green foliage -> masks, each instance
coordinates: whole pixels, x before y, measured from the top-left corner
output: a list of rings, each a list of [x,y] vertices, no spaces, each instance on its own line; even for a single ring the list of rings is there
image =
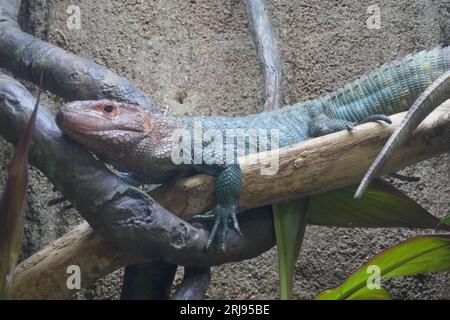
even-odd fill
[[[346,281],[339,286],[322,292],[315,298],[322,300],[338,300],[351,299],[355,297],[369,299],[383,297],[386,293],[380,294],[381,290],[371,290],[367,285],[369,279],[372,275],[369,268],[374,265],[380,271],[379,275],[380,279],[413,275],[441,271],[450,270],[450,234],[441,234],[439,235],[428,235],[415,237],[402,242],[390,248],[384,250],[373,257],[363,266],[348,277]]]
[[[362,198],[356,201],[353,197],[358,185],[351,186],[317,195],[311,197],[308,213],[309,217],[308,222],[313,224],[338,227],[396,227],[425,228],[434,229],[440,220],[432,215],[413,200],[388,183],[377,178],[371,185],[364,194]]]
[[[367,286],[350,295],[346,300],[392,300],[392,298],[388,291],[384,287],[369,289]],[[315,300],[327,300],[327,296],[333,294],[333,289],[328,289],[316,296]]]
[[[353,198],[357,186],[351,186],[304,199],[273,205],[275,229],[279,261],[280,293],[280,299],[290,299],[292,295],[292,290],[295,267],[302,243],[307,222],[320,225],[347,227],[393,227],[434,228],[440,220],[432,215],[413,200],[388,183],[378,179],[373,182],[361,199],[357,200]],[[368,290],[364,286],[355,291],[349,292],[341,295],[347,299],[390,299],[389,293],[383,288]],[[318,298],[336,297],[336,288],[328,292],[323,292]]]
[[[31,118],[28,123],[24,133],[17,147],[8,169],[8,175],[6,185],[0,203],[0,299],[7,299],[11,297],[12,280],[14,271],[20,252],[23,238],[24,220],[24,207],[28,176],[27,165],[28,151],[34,127],[38,106],[37,102]]]
[[[437,224],[436,229],[437,231],[440,227],[450,225],[450,215],[445,216],[447,217],[442,218],[438,225]]]
[[[293,282],[296,262],[299,254],[307,222],[307,210],[309,198],[307,198],[273,205],[274,223],[278,254],[280,286],[280,299],[284,300],[292,298]]]
[[[368,289],[370,288],[366,287],[349,296],[347,300],[392,300],[392,298],[390,294],[386,289],[382,287],[373,289]]]

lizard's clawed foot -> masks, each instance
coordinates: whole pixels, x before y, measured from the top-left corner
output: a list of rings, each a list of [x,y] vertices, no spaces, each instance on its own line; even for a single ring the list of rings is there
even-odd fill
[[[233,203],[229,204],[217,204],[215,208],[209,211],[204,214],[195,216],[191,219],[199,221],[214,221],[214,223],[205,247],[205,251],[209,249],[219,235],[220,231],[219,247],[222,252],[226,252],[226,239],[228,231],[228,224],[231,217],[234,230],[241,236],[243,236],[241,231],[239,225],[237,218],[237,205]]]
[[[383,114],[378,114],[376,115],[372,115],[365,118],[361,121],[358,124],[358,125],[370,122],[382,121],[388,124],[392,124],[392,122],[389,117]]]

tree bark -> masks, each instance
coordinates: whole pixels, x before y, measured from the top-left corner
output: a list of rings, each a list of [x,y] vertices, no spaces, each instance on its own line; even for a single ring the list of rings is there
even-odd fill
[[[13,299],[65,299],[77,290],[68,289],[67,282],[70,275],[66,272],[69,266],[74,265],[80,267],[81,286],[84,287],[90,284],[125,265],[147,261],[148,260],[119,250],[107,242],[91,229],[87,223],[83,223],[62,237],[24,261],[17,266],[13,284]]]

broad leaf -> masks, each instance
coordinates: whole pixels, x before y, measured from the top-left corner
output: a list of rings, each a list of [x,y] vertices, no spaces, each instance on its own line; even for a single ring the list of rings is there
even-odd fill
[[[441,220],[437,226],[436,225],[436,230],[437,230],[443,226],[444,225],[450,225],[450,215],[449,215],[445,217],[441,219]]]
[[[14,271],[20,252],[23,238],[24,220],[24,207],[27,184],[27,162],[29,146],[34,127],[38,106],[37,102],[32,115],[32,116],[17,147],[8,169],[8,175],[6,185],[0,203],[0,299],[8,299],[11,294],[12,278]]]
[[[309,198],[306,198],[273,205],[273,209],[276,240],[277,244],[279,268],[280,288],[280,299],[284,300],[292,298],[293,281],[296,263],[304,236],[307,220],[307,210]]]
[[[380,270],[379,279],[382,279],[442,271],[450,270],[450,234],[442,234],[440,235],[434,235],[420,236],[409,239],[383,251],[372,258],[362,267],[356,271],[342,284],[335,288],[327,290],[319,294],[315,299],[336,300],[348,299],[359,295],[368,298],[367,294],[368,290],[368,280],[372,285],[374,277],[373,268]]]
[[[346,299],[349,300],[392,300],[392,298],[390,294],[386,289],[382,287],[378,288],[370,289],[366,286],[366,287],[358,291]]]
[[[439,222],[439,219],[432,215],[413,200],[388,183],[377,178],[371,185],[364,194],[362,198],[357,200],[353,198],[357,185],[351,186],[317,195],[311,197],[308,213],[308,222],[313,224],[329,226],[344,227],[394,227],[427,228],[434,229]],[[446,230],[450,230],[449,226],[445,226]]]

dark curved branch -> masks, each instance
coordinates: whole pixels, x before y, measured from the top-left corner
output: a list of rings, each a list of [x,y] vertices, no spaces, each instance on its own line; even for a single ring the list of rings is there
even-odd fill
[[[185,267],[183,281],[178,287],[172,299],[177,300],[200,300],[204,299],[206,293],[210,283],[211,277],[211,272],[209,267],[205,268],[189,268]]]
[[[267,9],[267,5],[265,0],[247,0],[247,9],[249,17],[252,36],[254,42],[257,49],[257,53],[260,61],[260,67],[263,75],[264,85],[260,108],[264,111],[269,111],[279,108],[282,94],[282,67],[281,60],[274,31],[272,25],[270,15]]]
[[[121,300],[165,300],[169,299],[172,285],[177,267],[176,265],[170,264],[163,262],[149,262],[151,263],[138,264],[127,266],[124,274],[121,295]]]
[[[68,100],[83,100],[108,98],[120,101],[124,101],[135,104],[154,112],[158,112],[151,99],[138,89],[126,79],[121,77],[104,67],[66,51],[39,39],[27,33],[21,31],[13,15],[17,14],[14,8],[17,2],[13,0],[0,0],[0,7],[4,9],[0,11],[0,67],[7,69],[17,77],[38,84],[40,71],[44,70],[44,88]]]
[[[244,239],[231,231],[228,237],[229,249],[226,255],[217,250],[212,250],[207,254],[203,251],[208,235],[207,230],[195,227],[173,215],[140,190],[136,189],[125,183],[78,145],[64,138],[54,122],[53,116],[41,105],[36,124],[36,129],[30,152],[30,162],[40,169],[78,210],[95,231],[118,247],[147,257],[182,265],[201,267],[242,260],[254,257],[271,248],[274,244],[273,226],[270,206],[255,209],[242,217],[242,230],[246,236]],[[9,141],[14,143],[24,127],[31,113],[35,100],[21,84],[3,74],[0,78],[0,133]]]

